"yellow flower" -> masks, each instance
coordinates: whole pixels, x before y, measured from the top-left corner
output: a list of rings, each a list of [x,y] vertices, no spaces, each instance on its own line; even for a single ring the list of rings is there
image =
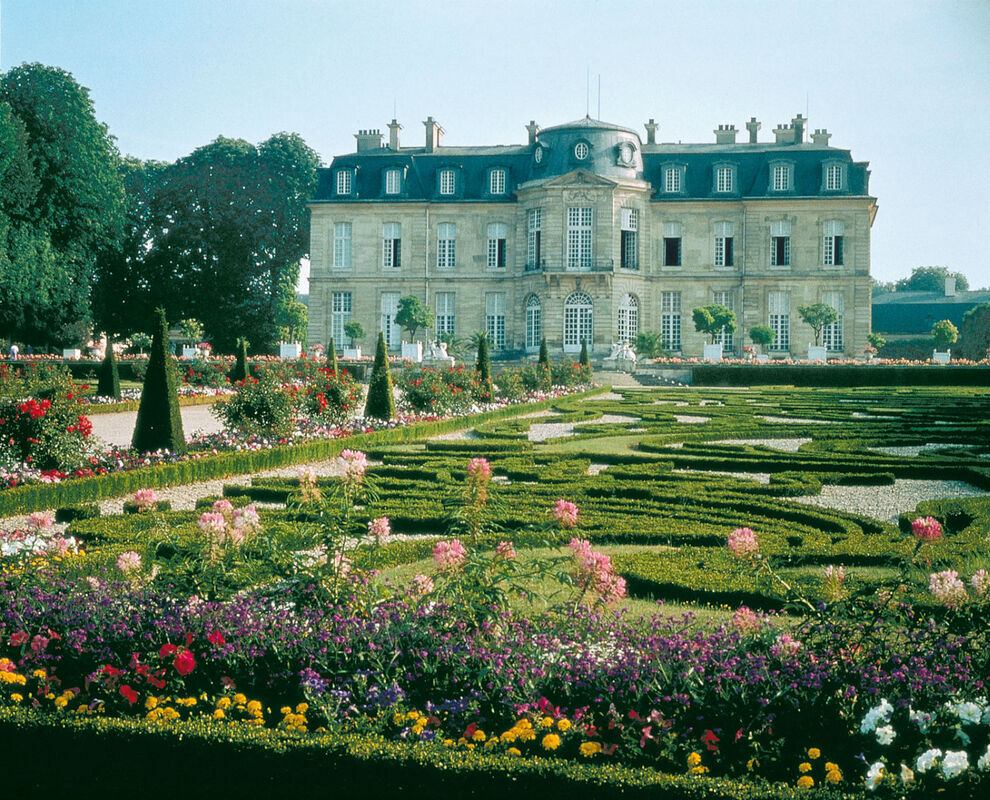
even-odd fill
[[[826,762],[825,767],[826,771],[839,770],[838,765],[832,762]]]
[[[303,702],[297,704],[295,711],[299,714],[305,714],[308,710],[309,707],[307,703]]]
[[[252,700],[246,704],[246,709],[249,714],[255,717],[261,716],[262,712],[262,707],[260,702],[256,700]]]
[[[540,721],[540,727],[545,728],[549,728],[553,726],[553,719],[548,716],[544,716]]]
[[[454,744],[455,744],[453,740],[448,738],[443,740],[443,744],[444,746],[449,748],[454,746]]]
[[[817,748],[808,748],[807,755],[810,760],[815,760],[821,757],[821,751]]]
[[[810,772],[812,768],[811,764],[807,762],[802,762],[798,768],[801,773],[805,773]]]
[[[551,733],[543,737],[541,744],[544,749],[550,751],[555,750],[561,745],[561,738],[556,734]]]
[[[533,726],[528,718],[524,718],[519,720],[515,723],[515,727],[522,729],[528,729]]]
[[[585,742],[580,745],[579,750],[580,754],[585,757],[591,757],[601,752],[602,748],[601,744],[598,742]]]
[[[498,742],[498,737],[493,737],[486,741],[484,745],[484,749],[491,749],[497,746]]]
[[[698,765],[702,761],[700,754],[696,752],[692,752],[687,759],[688,766],[693,767]]]
[[[475,731],[472,735],[472,740],[476,742],[484,742],[487,738],[485,733],[480,729]]]
[[[246,696],[242,693],[238,693],[234,695],[233,701],[235,704],[242,705],[246,704],[247,700]]]
[[[175,701],[185,707],[192,707],[198,704],[197,698],[193,697],[186,698],[180,698]]]
[[[411,711],[406,714],[408,720],[412,721],[417,719],[420,715],[418,711]]]
[[[26,685],[27,680],[25,676],[17,673],[12,672],[0,671],[0,683],[4,683],[16,685]]]
[[[154,696],[149,696],[146,700],[145,704],[145,708],[150,711],[154,709],[158,706],[159,702],[158,698]]]
[[[218,707],[213,713],[213,719],[220,720],[225,719],[226,716],[223,710]]]
[[[411,729],[411,731],[414,735],[418,736],[424,731],[424,726],[419,724],[415,724]]]
[[[290,706],[284,706],[280,708],[280,713],[284,715],[289,715],[292,711],[292,710]]]
[[[39,679],[44,679],[48,676],[45,669],[37,669],[32,672],[32,677]]]
[[[10,695],[11,700],[16,703],[20,703],[23,699],[22,695],[18,693],[14,693]]]
[[[811,789],[814,785],[814,781],[812,777],[808,775],[804,775],[799,778],[796,785],[800,789]]]
[[[515,747],[511,747],[506,751],[508,755],[513,756],[521,756],[521,751]]]
[[[56,708],[65,708],[68,702],[67,698],[64,696],[59,696],[54,702]]]
[[[405,714],[400,713],[396,713],[393,717],[393,724],[398,725],[402,725],[406,720]]]
[[[535,740],[536,736],[535,731],[530,728],[526,728],[519,732],[518,737],[521,741],[526,742]]]
[[[164,710],[164,715],[165,719],[169,721],[174,720],[179,718],[179,713],[174,709],[170,707],[166,707]]]
[[[501,741],[506,743],[510,743],[515,742],[518,735],[517,729],[510,729],[510,730],[503,732],[500,737]]]
[[[557,727],[559,731],[564,732],[568,730],[572,727],[571,721],[567,719],[560,719],[557,723]]]
[[[827,771],[825,778],[828,783],[832,784],[836,784],[842,781],[843,777],[841,771],[836,768]]]
[[[223,697],[218,700],[216,705],[218,709],[225,710],[231,706],[231,701],[228,697]]]
[[[689,770],[689,774],[696,775],[702,775],[708,773],[709,770],[707,766],[700,765],[693,767]]]
[[[759,766],[759,761],[754,758],[750,758],[747,762],[746,767],[748,771],[752,771]]]

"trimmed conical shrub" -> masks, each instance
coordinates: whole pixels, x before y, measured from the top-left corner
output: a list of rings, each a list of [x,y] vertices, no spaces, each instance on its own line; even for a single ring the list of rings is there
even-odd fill
[[[132,444],[133,448],[141,452],[167,449],[175,453],[183,453],[186,449],[176,385],[175,369],[166,347],[168,336],[168,326],[164,309],[160,308],[155,311],[156,317],[150,356],[144,381]]]
[[[582,339],[581,348],[579,358],[579,364],[582,366],[590,366],[587,342],[585,339]]]
[[[476,366],[475,368],[481,387],[480,395],[484,396],[487,392],[487,398],[483,398],[489,400],[493,399],[488,340],[487,334],[479,336]]]
[[[389,420],[395,417],[395,405],[392,380],[390,372],[388,357],[383,333],[379,331],[375,358],[369,382],[369,387],[365,410],[365,416],[384,420]]]
[[[327,361],[326,365],[335,375],[339,375],[339,368],[334,338],[331,337],[328,344]]]
[[[108,334],[107,341],[106,353],[100,367],[97,392],[99,396],[113,397],[116,401],[121,399],[120,379],[112,341]]]
[[[242,337],[238,337],[236,344],[236,359],[235,364],[228,376],[231,383],[246,379],[248,373],[247,360],[247,355],[248,341]]]
[[[545,337],[541,339],[539,352],[538,363],[539,364],[545,367],[550,367],[550,362],[546,338]]]

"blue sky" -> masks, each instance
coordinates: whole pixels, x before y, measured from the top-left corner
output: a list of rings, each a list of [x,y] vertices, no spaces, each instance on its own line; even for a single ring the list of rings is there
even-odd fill
[[[326,160],[353,149],[358,128],[384,128],[396,109],[405,144],[423,141],[423,120],[430,114],[443,123],[447,145],[522,143],[530,118],[547,127],[585,115],[587,73],[591,71],[591,114],[596,117],[601,76],[601,118],[640,130],[649,117],[657,118],[661,141],[713,141],[713,128],[722,123],[742,124],[753,115],[763,122],[761,139],[773,140],[772,128],[807,110],[812,128],[825,127],[834,135],[831,142],[872,165],[871,189],[880,207],[873,231],[873,276],[893,280],[920,265],[944,265],[967,274],[973,287],[990,284],[990,3],[844,0],[704,0],[669,2],[562,0],[556,3],[516,2],[268,0],[0,0],[0,70],[32,60],[62,67],[90,90],[99,117],[116,137],[122,153],[172,161],[220,135],[259,141],[280,130],[299,132]]]

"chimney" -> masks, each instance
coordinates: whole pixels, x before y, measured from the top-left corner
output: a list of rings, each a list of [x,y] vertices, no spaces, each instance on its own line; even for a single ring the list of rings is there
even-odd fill
[[[800,113],[795,117],[793,118],[791,124],[795,131],[794,142],[801,145],[804,141],[804,134],[805,124],[807,120]]]
[[[749,144],[757,144],[757,133],[761,127],[761,123],[753,117],[746,123],[746,127],[749,133]]]
[[[947,275],[945,279],[944,288],[944,295],[947,297],[956,297],[956,278],[952,275]]]
[[[781,123],[773,132],[776,138],[776,144],[781,145],[785,145],[794,144],[795,131],[793,126]]]
[[[354,136],[357,140],[357,152],[362,152],[375,149],[381,149],[382,145],[382,135],[380,130],[361,130]]]
[[[427,120],[423,123],[426,130],[425,146],[426,152],[431,153],[435,151],[440,145],[444,131],[440,124],[434,120],[432,116],[428,116]]]
[[[647,133],[647,144],[656,144],[656,133],[660,126],[656,123],[654,119],[650,118],[648,122],[644,126]]]
[[[828,147],[831,134],[825,129],[816,129],[811,136],[812,141],[816,145]]]
[[[531,146],[535,144],[537,140],[540,129],[539,125],[535,123],[535,120],[531,120],[529,124],[525,127],[528,133],[528,144]]]
[[[737,131],[734,124],[723,125],[721,124],[714,131],[716,138],[716,144],[736,144],[736,139]]]
[[[402,128],[401,123],[400,125],[394,117],[388,125],[389,131],[389,149],[395,151],[399,151],[399,132]]]

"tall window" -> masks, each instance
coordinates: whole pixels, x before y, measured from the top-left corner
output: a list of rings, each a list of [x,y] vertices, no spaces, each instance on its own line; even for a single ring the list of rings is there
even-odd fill
[[[455,172],[451,169],[442,169],[439,174],[439,194],[446,196],[453,195],[455,191]]]
[[[717,193],[729,193],[734,192],[734,170],[732,166],[725,165],[716,167],[715,174],[715,189]]]
[[[352,170],[344,169],[336,171],[336,195],[350,195],[352,190]]]
[[[827,164],[825,170],[825,189],[828,191],[840,191],[843,187],[843,166],[840,164]]]
[[[638,332],[638,300],[636,296],[631,294],[626,294],[620,302],[618,310],[618,342],[631,342],[636,339]]]
[[[338,269],[349,268],[352,266],[352,224],[349,222],[339,222],[334,224],[333,267]]]
[[[391,222],[383,224],[383,255],[382,264],[383,268],[398,269],[401,265],[401,223]]]
[[[776,266],[790,266],[790,245],[791,225],[789,221],[775,221],[771,223],[771,265]]]
[[[664,254],[663,266],[680,266],[682,254],[681,246],[682,234],[682,227],[680,223],[664,223],[664,236],[663,240]]]
[[[789,319],[790,293],[786,291],[771,291],[768,297],[768,324],[774,334],[774,339],[770,346],[770,350],[777,351],[788,351],[790,347],[789,337],[790,331]]]
[[[666,193],[679,193],[682,189],[682,171],[680,167],[672,166],[664,168],[664,188]]]
[[[401,190],[401,170],[396,168],[390,168],[385,171],[385,195],[398,195]]]
[[[771,185],[772,191],[779,192],[791,190],[791,164],[774,164],[771,170]]]
[[[535,295],[530,295],[526,305],[526,350],[533,350],[539,348],[542,337],[542,308],[539,298]]]
[[[734,266],[734,224],[731,222],[717,222],[714,226],[714,265],[717,267],[730,267]]]
[[[713,303],[724,306],[731,311],[734,310],[734,300],[732,291],[726,290],[713,291]],[[729,351],[733,350],[734,344],[734,334],[723,329],[714,336],[714,343],[718,344],[722,344],[724,350]]]
[[[505,194],[506,188],[506,169],[493,169],[490,173],[490,194],[495,195],[501,195]]]
[[[486,330],[493,350],[504,350],[506,345],[505,330],[505,294],[500,292],[488,292],[486,296]]]
[[[844,301],[843,292],[822,292],[822,303],[832,307],[838,314],[836,321],[825,326],[822,331],[823,344],[828,351],[840,351],[844,350],[843,335]]]
[[[504,223],[493,223],[488,225],[487,230],[487,266],[490,268],[504,268],[506,265],[506,247],[507,225]]]
[[[351,319],[352,305],[352,293],[333,291],[331,297],[331,333],[337,346],[349,348],[351,341],[345,332],[344,327]]]
[[[841,221],[833,220],[824,222],[823,251],[823,264],[827,266],[838,266],[843,265],[843,253],[844,225]]]
[[[391,350],[399,347],[401,331],[395,320],[398,308],[400,292],[383,292],[381,296],[381,315],[380,328],[383,333],[386,344]]]
[[[455,305],[454,307],[455,296],[455,292],[436,292],[436,307],[435,330],[438,337],[444,334],[454,335],[455,329]]]
[[[437,229],[437,269],[451,269],[455,267],[456,261],[455,245],[456,239],[456,225],[453,223],[440,223]]]
[[[661,336],[665,348],[676,351],[681,350],[681,293],[677,291],[661,292],[661,324],[660,328]]]
[[[638,269],[638,210],[623,208],[621,212],[621,267],[629,269]]]
[[[541,242],[542,220],[542,209],[538,208],[529,210],[528,215],[527,256],[527,266],[531,268],[539,268],[541,261]]]
[[[576,352],[580,350],[582,341],[586,341],[590,351],[593,341],[593,302],[590,296],[583,292],[574,292],[566,298],[564,309],[564,332],[563,343],[565,352]]]
[[[567,269],[584,269],[592,267],[592,208],[569,208],[567,215]]]

